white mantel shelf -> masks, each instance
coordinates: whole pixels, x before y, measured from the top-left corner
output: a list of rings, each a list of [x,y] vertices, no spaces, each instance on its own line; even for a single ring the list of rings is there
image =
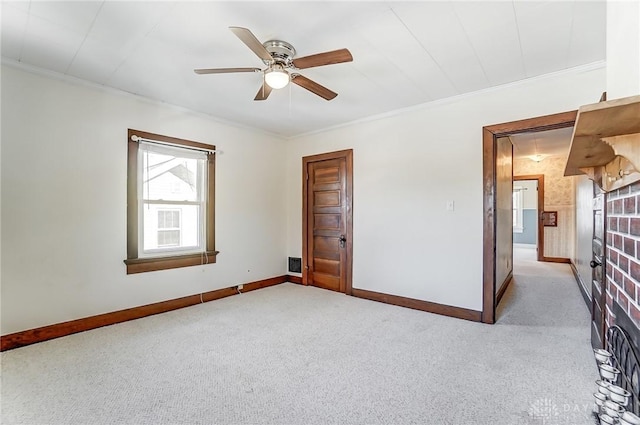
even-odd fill
[[[585,174],[599,185],[604,191],[610,191],[640,180],[640,96],[633,96],[584,106],[580,107],[578,113],[564,175],[569,176]]]

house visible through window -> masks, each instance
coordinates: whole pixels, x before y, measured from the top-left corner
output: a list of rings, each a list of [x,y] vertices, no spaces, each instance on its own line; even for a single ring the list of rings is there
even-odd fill
[[[157,229],[157,247],[170,247],[180,246],[180,210],[158,210]]]
[[[128,221],[127,274],[215,262],[214,237],[214,198],[215,164],[214,146],[129,129],[128,192]]]

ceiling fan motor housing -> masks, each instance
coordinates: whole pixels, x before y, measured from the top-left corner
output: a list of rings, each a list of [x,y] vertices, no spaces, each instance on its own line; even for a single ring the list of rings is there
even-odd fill
[[[291,66],[294,57],[296,52],[293,46],[289,43],[279,40],[270,40],[263,43],[263,45],[266,49],[271,55],[276,63],[280,63],[286,66]],[[266,65],[270,65],[270,63],[263,60]]]

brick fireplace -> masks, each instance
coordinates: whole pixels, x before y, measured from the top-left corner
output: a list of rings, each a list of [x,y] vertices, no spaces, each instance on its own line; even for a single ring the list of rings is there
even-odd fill
[[[618,324],[622,318],[617,320],[615,316],[625,313],[635,326],[635,330],[627,329],[629,333],[638,333],[640,328],[640,181],[630,185],[611,192],[607,194],[607,241],[606,252],[607,256],[606,267],[606,319],[607,327]]]

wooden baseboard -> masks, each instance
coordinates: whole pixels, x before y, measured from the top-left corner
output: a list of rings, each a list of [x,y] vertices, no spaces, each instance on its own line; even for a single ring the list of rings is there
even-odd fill
[[[300,284],[302,284],[302,277],[290,275],[287,275],[287,281],[291,283]]]
[[[481,321],[481,312],[467,309],[420,300],[360,289],[353,288],[351,296],[399,306],[423,311],[452,317],[462,319],[479,322]]]
[[[249,283],[243,284],[243,288],[240,292],[244,293],[259,289],[265,288],[287,282],[287,275],[282,275],[284,276],[279,276],[271,278],[258,281],[251,282]],[[234,289],[235,287],[230,288]]]
[[[239,292],[243,293],[287,282],[289,277],[285,275],[243,284],[243,289],[239,291],[237,286],[230,287],[203,293],[112,312],[84,318],[4,335],[0,337],[0,351],[8,350],[93,329],[170,311],[238,294]]]
[[[513,274],[511,271],[500,288],[497,292],[496,297],[496,307],[497,307],[508,288],[513,281]]]
[[[556,257],[543,257],[543,261],[546,262],[563,263],[570,264],[571,262],[572,261],[568,258]]]
[[[572,260],[570,263],[571,269],[573,273],[576,280],[577,285],[582,296],[586,306],[589,311],[591,311],[592,305],[591,297],[586,291],[584,283],[580,277],[577,268]]]

